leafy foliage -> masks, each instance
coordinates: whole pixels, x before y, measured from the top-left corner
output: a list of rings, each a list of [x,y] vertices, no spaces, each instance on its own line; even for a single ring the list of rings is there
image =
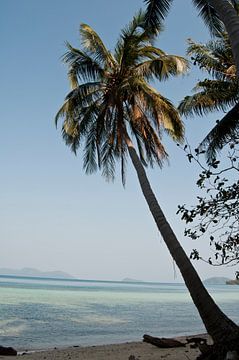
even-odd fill
[[[239,133],[239,109],[238,105],[239,95],[239,85],[231,48],[226,32],[218,35],[216,40],[210,41],[206,44],[199,44],[189,40],[188,54],[193,62],[202,70],[207,72],[210,77],[198,82],[194,89],[195,93],[190,96],[186,96],[181,102],[179,106],[180,113],[186,116],[198,115],[202,116],[210,112],[217,111],[226,111],[230,110],[221,120],[217,122],[215,126],[201,143],[198,148],[207,150],[206,154],[210,163],[215,157],[217,151],[221,150],[224,145],[234,136],[238,137]]]
[[[190,162],[194,160],[199,164],[202,169],[197,182],[197,185],[205,195],[197,197],[197,205],[189,208],[185,205],[179,206],[177,212],[186,223],[194,226],[185,229],[185,235],[194,240],[207,237],[213,250],[213,255],[205,260],[210,264],[216,265],[227,264],[235,264],[239,263],[239,182],[238,178],[239,166],[239,142],[236,138],[230,142],[227,160],[228,164],[222,165],[220,161],[215,159],[207,166],[203,166],[199,160],[200,152],[196,149],[194,155],[187,144],[184,149]],[[195,249],[190,256],[194,259],[202,259],[197,249]]]
[[[213,7],[209,4],[207,0],[193,0],[193,3],[199,12],[199,16],[201,16],[205,24],[208,28],[210,31],[212,35],[216,35],[220,34],[223,30],[224,28],[223,23],[222,23]]]
[[[144,13],[140,12],[133,19],[129,25],[123,29],[113,53],[108,50],[99,36],[89,25],[82,24],[80,28],[81,44],[81,49],[76,49],[67,42],[67,51],[62,60],[69,66],[68,74],[72,90],[67,96],[55,119],[57,124],[61,118],[63,119],[62,134],[64,140],[74,153],[83,145],[83,166],[87,174],[101,169],[103,175],[107,180],[114,179],[116,161],[120,160],[122,180],[125,184],[125,165],[127,154],[127,143],[135,140],[141,160],[144,165],[161,165],[167,154],[161,142],[162,131],[166,131],[174,140],[181,141],[184,133],[184,128],[177,110],[170,101],[152,87],[148,82],[154,79],[165,80],[172,76],[176,76],[187,71],[188,65],[187,61],[179,56],[169,55],[153,45],[156,34],[144,28],[145,18]]]
[[[146,6],[146,24],[145,22],[146,27],[157,30],[161,25],[162,22],[166,17],[173,2],[173,0],[144,0]],[[209,5],[207,0],[191,0],[199,12],[199,14],[202,18],[206,25],[209,29],[212,35],[216,35],[223,31],[223,25],[216,12],[213,7]]]
[[[157,31],[161,26],[162,21],[166,16],[169,10],[172,3],[172,0],[144,0],[145,3],[147,7],[146,11],[145,22],[145,26],[148,28],[154,29]]]

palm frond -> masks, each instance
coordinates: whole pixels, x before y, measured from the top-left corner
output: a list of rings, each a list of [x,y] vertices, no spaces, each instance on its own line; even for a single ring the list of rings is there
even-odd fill
[[[136,69],[136,73],[147,78],[147,79],[151,79],[155,77],[161,81],[165,81],[171,76],[176,76],[181,75],[186,73],[189,67],[188,61],[180,56],[168,55],[162,55],[162,56],[155,58],[151,60],[147,60],[137,65]]]
[[[113,181],[115,177],[115,164],[116,166],[114,147],[114,143],[107,140],[106,138],[101,149],[101,158],[102,172],[102,176],[108,181]],[[112,132],[111,136],[113,139],[114,135]]]
[[[144,46],[139,48],[138,51],[139,61],[141,58],[144,59],[148,58],[150,59],[154,59],[156,57],[164,56],[167,54],[164,51],[151,45],[147,46],[147,45]]]
[[[157,32],[161,27],[162,22],[165,18],[168,13],[169,10],[172,3],[172,0],[143,0],[147,7],[146,9],[145,20],[145,27],[150,29],[154,29],[155,32],[158,33]]]
[[[191,56],[191,59],[194,63],[194,65],[198,65],[200,69],[205,70],[209,73],[212,73],[213,76],[216,71],[221,71],[221,64],[213,53],[208,43],[204,45],[205,44],[199,44],[194,42],[193,40],[189,39],[188,42],[187,55]]]
[[[96,127],[96,123],[94,122],[92,123],[91,123],[86,135],[86,139],[84,149],[83,163],[83,167],[86,173],[90,174],[96,171],[98,166],[97,159],[97,148]]]
[[[82,46],[93,55],[95,59],[104,65],[110,66],[114,66],[115,64],[115,60],[113,56],[110,52],[105,46],[103,42],[99,36],[89,25],[85,24],[81,24],[80,29],[80,31]]]
[[[150,121],[147,115],[138,105],[135,98],[135,103],[133,107],[126,107],[127,114],[128,118],[128,122],[132,133],[136,139],[139,152],[142,163],[145,165],[148,163],[152,168],[155,161],[161,168],[164,160],[167,156],[166,152],[160,140],[159,133],[160,133],[159,128],[155,130]]]
[[[239,104],[237,104],[219,121],[218,121],[216,125],[209,133],[204,139],[199,146],[199,150],[206,150],[206,156],[209,163],[216,157],[216,153],[221,150],[224,146],[234,138],[239,138]]]
[[[157,73],[157,65],[154,74],[155,72],[155,77],[159,79],[160,80],[165,80],[169,78],[169,76],[175,76],[183,74],[187,72],[188,68],[188,64],[187,60],[179,56],[169,55],[165,55],[158,60],[158,61],[163,63],[162,64],[161,72]]]
[[[142,50],[146,51],[146,47],[153,47],[153,43],[155,38],[155,34],[148,29],[144,29],[145,14],[140,10],[134,17],[132,21],[121,31],[121,35],[116,45],[115,50],[115,57],[119,64],[123,64],[129,60],[133,64],[136,58],[138,63],[139,60],[139,56],[146,56],[142,54]],[[157,52],[159,49],[154,48]]]
[[[148,122],[144,124],[144,131],[145,137],[144,135],[142,139],[144,144],[147,158],[147,161],[151,167],[153,167],[155,162],[156,162],[159,167],[162,167],[163,165],[164,160],[167,158],[167,154],[164,147],[157,134],[149,122]]]
[[[234,136],[239,136],[239,115],[239,110],[238,106],[239,96],[239,83],[236,75],[236,71],[231,47],[228,36],[225,32],[217,34],[216,39],[210,41],[205,44],[198,44],[190,40],[189,43],[188,54],[193,56],[194,64],[207,71],[212,78],[199,81],[193,89],[196,93],[191,96],[186,96],[180,103],[178,108],[180,113],[186,116],[197,115],[201,116],[210,112],[217,111],[222,111],[226,112],[229,108],[233,107],[217,124],[209,133],[201,143],[199,149],[206,150],[207,159],[211,160],[215,157],[217,152]],[[202,5],[203,1],[195,2]]]
[[[98,62],[86,53],[77,49],[73,48],[68,42],[66,45],[69,50],[63,57],[63,61],[68,64],[69,68],[68,75],[71,83],[71,87],[74,88],[78,86],[78,80],[89,81],[89,80],[96,81],[101,79],[104,75],[104,70]]]
[[[145,13],[140,9],[133,17],[132,21],[128,22],[130,23],[124,27],[121,32],[121,38],[127,38],[127,39],[133,36],[134,35],[139,35],[140,37],[140,41],[144,40],[142,36],[146,36],[146,40],[151,39],[151,37],[147,31],[146,33],[144,27],[145,17]]]
[[[55,125],[57,128],[58,124],[60,118],[64,118],[68,112],[69,108],[69,101],[65,101],[61,107],[60,108],[55,116]]]
[[[182,143],[184,138],[184,125],[181,119],[178,111],[174,108],[172,104],[168,99],[164,98],[161,97],[160,101],[162,105],[161,115],[161,119],[160,120],[163,125],[164,130],[168,133],[173,140],[177,142]]]
[[[55,125],[57,126],[60,118],[72,119],[76,120],[79,119],[79,113],[83,113],[83,109],[87,106],[92,105],[92,103],[96,102],[101,94],[101,83],[97,82],[92,83],[86,83],[82,84],[73,90],[67,95],[64,103],[57,113],[55,117]]]
[[[113,146],[108,145],[110,144],[105,144],[105,148],[103,152],[101,153],[103,154],[102,159],[102,168],[103,168],[102,172],[102,176],[108,181],[114,181],[115,177],[115,164],[116,164],[115,160],[115,156]]]
[[[214,78],[224,80],[233,78],[233,73],[227,70],[233,66],[234,62],[231,49],[228,38],[224,33],[219,35],[217,40],[207,42],[206,44],[199,44],[190,39],[188,41],[189,45],[187,50],[187,54],[191,56],[191,61],[193,59],[194,65],[198,65],[199,68],[206,71]],[[235,72],[234,75],[235,78]]]
[[[163,129],[176,141],[180,142],[183,140],[184,132],[184,127],[183,123],[180,118],[179,113],[170,101],[146,83],[138,83],[139,90],[135,96],[135,101],[143,113],[149,115],[151,121],[158,133]]]
[[[69,119],[63,123],[62,129],[62,133],[63,141],[64,139],[66,145],[69,146],[73,153],[76,155],[78,149],[80,145],[81,139],[79,125],[79,123],[71,119]]]
[[[198,83],[196,89],[203,88],[203,91],[199,92],[190,96],[186,96],[180,103],[178,107],[179,112],[187,117],[188,116],[197,115],[202,116],[210,112],[217,111],[227,111],[229,107],[233,106],[237,102],[239,98],[238,89],[238,85],[234,83],[230,83],[223,81],[206,80]]]
[[[199,14],[210,31],[212,35],[216,35],[224,31],[224,26],[218,15],[213,7],[209,5],[208,1],[206,0],[193,0],[193,2],[198,10]]]
[[[102,82],[88,82],[80,85],[78,85],[78,87],[74,89],[66,96],[66,100],[70,99],[72,100],[79,101],[80,105],[85,104],[91,103],[95,99],[99,97],[102,92],[104,88]]]

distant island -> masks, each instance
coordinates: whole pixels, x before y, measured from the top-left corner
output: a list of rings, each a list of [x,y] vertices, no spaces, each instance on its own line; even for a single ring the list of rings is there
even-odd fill
[[[206,279],[202,282],[206,285],[225,285],[229,280],[230,282],[230,279],[225,277],[212,277],[207,279]]]
[[[67,273],[60,271],[50,271],[44,272],[34,268],[10,269],[12,268],[0,268],[0,275],[20,276],[39,277],[56,278],[71,279],[75,278],[73,276]]]
[[[228,285],[239,285],[239,279],[236,279],[232,280],[227,280],[226,283]]]

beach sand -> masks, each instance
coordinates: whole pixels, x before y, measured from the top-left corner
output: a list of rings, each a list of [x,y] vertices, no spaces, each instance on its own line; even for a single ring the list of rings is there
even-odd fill
[[[70,347],[62,349],[57,349],[19,354],[18,357],[25,358],[28,360],[130,360],[157,360],[161,359],[172,360],[194,360],[200,353],[198,349],[192,349],[188,344],[184,347],[164,349],[149,344],[142,341],[143,342],[132,342],[119,344],[82,347]],[[7,356],[0,356],[2,360],[16,359],[16,357]],[[175,338],[185,343],[186,338],[184,337]],[[206,335],[200,335],[200,337],[206,337]],[[135,358],[131,357],[129,356],[134,356]]]

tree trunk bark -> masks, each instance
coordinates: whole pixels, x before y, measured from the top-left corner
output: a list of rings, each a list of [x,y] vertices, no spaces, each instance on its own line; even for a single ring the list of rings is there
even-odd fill
[[[224,24],[226,30],[229,36],[230,41],[235,62],[237,70],[237,75],[239,78],[239,16],[238,16],[236,11],[233,7],[229,2],[228,0],[207,0],[209,4],[210,5],[215,9],[219,17]]]
[[[180,271],[194,303],[198,310],[202,320],[208,332],[216,343],[221,341],[230,337],[238,336],[239,329],[237,325],[222,312],[211,297],[204,286],[185,252],[177,239],[172,229],[166,219],[158,203],[147,178],[146,173],[131,141],[128,138],[127,144],[130,157],[137,173],[139,182],[144,196],[158,228],[168,248]]]

